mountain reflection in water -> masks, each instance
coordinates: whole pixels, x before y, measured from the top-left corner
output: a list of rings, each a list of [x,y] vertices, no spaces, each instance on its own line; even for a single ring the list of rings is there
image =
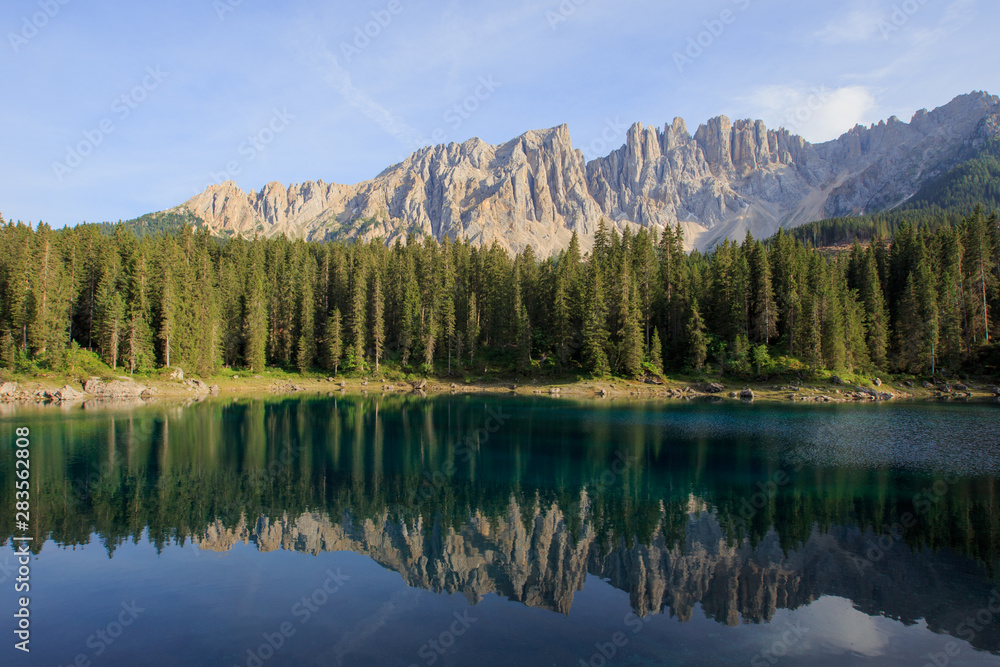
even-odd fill
[[[663,612],[687,622],[698,607],[720,624],[768,623],[780,609],[797,609],[828,595],[848,599],[860,611],[954,635],[965,619],[986,607],[996,589],[1000,549],[1000,501],[997,477],[977,472],[994,470],[1000,457],[995,406],[885,406],[878,409],[783,406],[601,404],[471,397],[431,399],[381,397],[216,401],[190,407],[33,413],[34,460],[38,545],[48,538],[60,545],[87,544],[95,534],[112,557],[118,545],[145,536],[161,550],[172,543],[225,552],[238,543],[254,543],[259,551],[355,552],[402,576],[409,587],[464,595],[474,604],[491,593],[536,608],[568,615],[588,576],[599,577],[629,595],[631,607],[640,617]],[[1000,653],[1000,621],[985,625],[969,642],[978,649]],[[872,454],[897,461],[852,459],[842,453],[866,449],[854,439],[858,432],[881,434]],[[13,463],[0,462],[0,480],[12,487]],[[927,455],[913,461],[902,449],[911,445]],[[12,536],[11,516],[0,516],[0,529]],[[933,443],[907,431],[926,433],[931,424]],[[838,419],[849,436],[837,442]],[[933,470],[925,461],[952,462]]]

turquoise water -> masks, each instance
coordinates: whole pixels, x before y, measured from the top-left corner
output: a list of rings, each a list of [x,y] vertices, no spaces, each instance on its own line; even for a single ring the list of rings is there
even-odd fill
[[[0,494],[15,498],[14,428],[31,428],[31,654],[14,651],[12,634],[0,653],[3,664],[73,665],[647,665],[776,664],[971,665],[1000,663],[1000,406],[939,404],[820,406],[713,403],[667,404],[464,397],[392,397],[209,401],[196,405],[13,410],[0,417],[5,455],[0,458]],[[16,607],[13,509],[0,514],[6,545],[0,552],[0,614],[10,620]]]

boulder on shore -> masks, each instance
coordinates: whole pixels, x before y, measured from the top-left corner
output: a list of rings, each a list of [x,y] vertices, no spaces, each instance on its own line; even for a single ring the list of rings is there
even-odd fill
[[[128,398],[138,398],[152,393],[149,389],[132,381],[121,381],[117,380],[108,382],[95,378],[91,378],[82,386],[85,392],[99,398],[119,399]]]
[[[722,392],[725,390],[725,386],[719,383],[711,383],[705,386],[705,392],[713,394],[717,394]]]
[[[12,396],[16,394],[18,390],[18,384],[15,382],[5,382],[0,385],[0,397],[5,396]]]
[[[51,393],[51,398],[58,401],[70,401],[81,400],[85,398],[84,394],[74,389],[68,385],[67,385]]]
[[[748,401],[752,401],[755,399],[755,395],[752,389],[746,388],[740,392],[739,397],[741,400]]]
[[[867,396],[870,400],[883,401],[891,400],[896,397],[891,393],[885,392],[878,392],[874,390],[857,386],[855,388],[857,394]]]
[[[203,381],[199,379],[196,378],[192,379],[185,380],[185,385],[191,388],[200,393],[206,394],[211,393],[209,386]]]

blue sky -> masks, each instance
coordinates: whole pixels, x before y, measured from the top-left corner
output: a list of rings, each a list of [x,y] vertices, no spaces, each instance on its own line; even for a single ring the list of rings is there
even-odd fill
[[[345,2],[238,0],[176,0],[172,2],[88,2],[84,0],[5,0],[0,9],[0,79],[5,83],[0,111],[0,213],[7,219],[62,225],[129,218],[180,204],[214,180],[230,177],[247,191],[271,181],[352,183],[371,178],[421,145],[479,138],[498,144],[529,130],[568,123],[575,145],[591,159],[623,144],[625,127],[635,121],[661,126],[680,115],[691,132],[713,115],[763,119],[769,127],[784,126],[814,142],[832,139],[857,123],[869,124],[894,114],[907,121],[917,109],[938,107],[957,95],[981,89],[1000,95],[994,43],[1000,8],[995,0],[849,0],[837,3],[788,0],[573,0],[432,2],[428,0],[384,0]]]

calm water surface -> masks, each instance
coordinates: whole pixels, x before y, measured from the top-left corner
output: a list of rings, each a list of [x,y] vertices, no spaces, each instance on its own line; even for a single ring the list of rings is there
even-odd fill
[[[0,552],[0,613],[9,620],[15,608],[13,556],[14,427],[30,426],[34,555],[31,564],[32,653],[15,652],[8,620],[0,664],[79,665],[691,665],[1000,665],[1000,405],[817,406],[706,404],[663,405],[477,397],[336,398],[213,401],[182,407],[20,409],[0,415],[5,454],[0,459],[0,529],[7,540]]]

